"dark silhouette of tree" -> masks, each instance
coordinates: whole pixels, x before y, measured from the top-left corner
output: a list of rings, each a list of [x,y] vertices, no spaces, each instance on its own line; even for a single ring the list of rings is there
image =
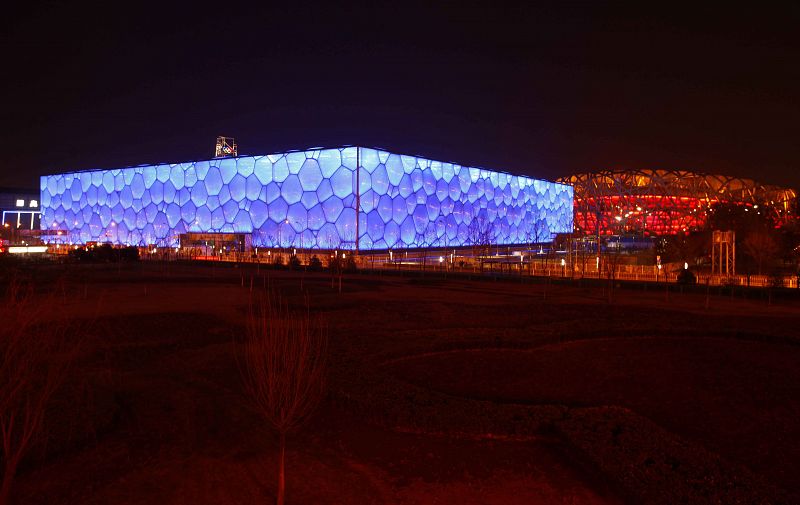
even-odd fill
[[[690,233],[680,233],[669,237],[665,237],[663,245],[663,262],[673,262],[694,264],[698,258],[708,255],[710,251],[709,233],[705,232],[692,232]]]
[[[742,242],[743,249],[757,266],[757,274],[761,275],[765,263],[772,263],[779,257],[779,245],[774,233],[767,229],[762,229],[749,232]]]
[[[710,209],[706,226],[706,230],[710,231],[717,230],[731,230],[735,231],[737,236],[743,237],[750,231],[754,229],[769,228],[775,228],[776,224],[771,214],[757,207],[732,203],[720,203],[715,205]]]
[[[275,294],[256,301],[251,301],[242,359],[240,361],[245,388],[257,410],[277,433],[279,437],[279,461],[277,503],[283,505],[285,496],[285,456],[286,434],[302,425],[313,412],[324,394],[327,345],[327,329],[319,318],[312,317],[308,309],[298,313],[291,313],[286,305]]]

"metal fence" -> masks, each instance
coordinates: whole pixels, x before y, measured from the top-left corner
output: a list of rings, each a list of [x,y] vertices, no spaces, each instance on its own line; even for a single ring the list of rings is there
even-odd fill
[[[596,260],[571,263],[560,258],[528,258],[517,256],[495,256],[477,257],[418,252],[410,255],[368,254],[356,255],[356,263],[360,268],[414,271],[416,270],[510,275],[576,279],[595,279],[663,283],[676,283],[681,266],[676,264],[666,264],[660,269],[655,265],[614,265],[602,259],[598,266]],[[307,265],[313,256],[317,256],[325,267],[332,258],[353,254],[352,251],[312,251],[274,250],[260,251],[256,254],[251,252],[232,252],[221,254],[207,255],[195,250],[160,249],[156,250],[143,250],[141,258],[145,260],[186,260],[252,263],[271,265],[277,262],[285,266],[294,252],[302,265]],[[740,275],[724,276],[695,272],[697,284],[714,286],[781,287],[798,288],[797,276]]]

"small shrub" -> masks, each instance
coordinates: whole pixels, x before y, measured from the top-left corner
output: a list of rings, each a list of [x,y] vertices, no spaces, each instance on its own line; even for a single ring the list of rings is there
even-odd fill
[[[282,267],[284,264],[283,256],[279,254],[275,254],[273,257],[273,264],[277,267]]]
[[[348,255],[345,260],[344,264],[344,268],[345,272],[352,273],[356,272],[357,270],[357,265],[355,261],[355,259],[353,255]]]
[[[119,248],[108,244],[103,244],[92,248],[88,248],[80,247],[76,249],[71,249],[68,254],[69,258],[82,262],[95,263],[127,262],[139,260],[139,249],[131,246]]]
[[[93,260],[97,262],[101,262],[105,263],[117,261],[118,254],[116,250],[110,244],[106,243],[101,245],[97,246],[91,250],[90,254]]]
[[[695,274],[691,271],[687,269],[682,269],[677,276],[677,283],[684,285],[695,285],[697,280]]]
[[[81,247],[77,249],[71,249],[68,254],[68,257],[79,262],[85,262],[89,261],[89,256],[87,252],[84,248]]]
[[[323,270],[322,269],[322,263],[320,259],[315,255],[313,255],[309,261],[309,262],[308,266],[310,271],[315,271],[315,272]]]
[[[770,273],[768,279],[768,283],[769,287],[774,288],[781,288],[785,286],[784,280],[784,276],[782,272],[778,271],[774,271]]]
[[[301,263],[298,257],[294,254],[291,254],[289,258],[289,267],[293,270],[299,270],[301,267]]]
[[[120,259],[123,261],[139,261],[139,249],[136,247],[131,246],[120,249]]]

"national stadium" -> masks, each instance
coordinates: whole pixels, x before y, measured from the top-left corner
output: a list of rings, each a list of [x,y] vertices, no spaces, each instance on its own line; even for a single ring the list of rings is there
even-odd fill
[[[778,227],[795,218],[797,192],[793,189],[760,183],[751,179],[715,174],[707,174],[682,170],[644,170],[603,170],[572,175],[557,180],[574,187],[574,222],[576,235],[606,235],[631,233],[652,236],[670,235],[698,230],[706,226],[710,212],[717,206],[727,204],[767,214]]]

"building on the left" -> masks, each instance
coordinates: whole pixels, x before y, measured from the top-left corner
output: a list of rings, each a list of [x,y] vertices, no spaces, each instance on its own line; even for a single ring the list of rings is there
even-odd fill
[[[479,239],[498,244],[521,244],[552,241],[556,234],[573,232],[573,191],[570,185],[357,146],[349,146],[254,156],[240,156],[192,162],[66,173],[41,177],[41,229],[45,242],[81,244],[94,241],[124,245],[172,247],[230,234],[255,247],[295,247],[301,249],[345,249],[378,250],[405,248],[470,246]]]
[[[0,212],[2,216],[0,235],[2,239],[11,243],[19,242],[39,233],[40,225],[40,193],[33,189],[7,188],[0,188]]]

